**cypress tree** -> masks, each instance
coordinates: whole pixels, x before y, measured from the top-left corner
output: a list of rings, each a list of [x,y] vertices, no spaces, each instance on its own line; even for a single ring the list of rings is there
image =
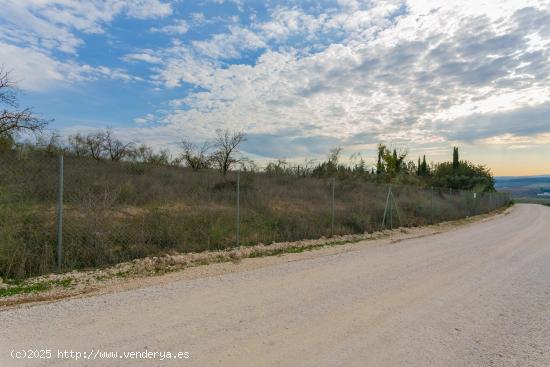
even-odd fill
[[[458,147],[454,147],[453,150],[453,169],[455,169],[455,170],[459,168],[459,158]]]
[[[417,176],[420,176],[421,174],[421,161],[419,156],[418,159],[417,172]]]
[[[428,170],[426,160],[425,155],[423,155],[423,158],[421,166],[421,174],[422,176],[426,176],[428,174]]]
[[[381,144],[378,148],[378,156],[376,170],[376,174],[379,175],[383,172],[382,159],[382,147]]]

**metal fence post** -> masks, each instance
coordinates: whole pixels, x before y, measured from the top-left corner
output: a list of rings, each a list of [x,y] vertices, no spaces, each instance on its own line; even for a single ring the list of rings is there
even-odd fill
[[[387,213],[391,190],[391,185],[389,185],[388,192],[387,194],[385,207],[383,217],[382,223],[382,227],[386,228],[385,225],[385,221]]]
[[[237,171],[237,175],[236,196],[236,205],[237,209],[236,214],[236,245],[239,246],[240,240],[240,171],[241,170]]]
[[[472,216],[472,205],[473,199],[470,198],[471,195],[472,197],[472,191],[468,190],[469,191],[465,191],[466,204],[467,212],[467,217]]]
[[[334,229],[335,211],[335,179],[333,176],[331,184],[331,235],[335,234],[334,233]]]
[[[62,233],[63,225],[63,201],[64,179],[64,159],[63,155],[59,155],[59,168],[58,187],[57,210],[57,233],[56,256],[56,264],[58,269],[60,269],[62,264],[62,241],[63,237]]]
[[[393,195],[393,193],[390,185],[389,191],[390,199],[389,206],[390,204],[389,210],[390,208],[389,216],[390,214],[390,229],[393,229],[393,211],[392,202],[395,206],[395,201]]]
[[[434,224],[434,189],[432,185],[431,190],[431,224]]]

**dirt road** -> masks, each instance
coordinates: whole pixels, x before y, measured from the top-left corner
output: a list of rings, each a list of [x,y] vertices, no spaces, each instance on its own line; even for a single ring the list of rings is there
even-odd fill
[[[517,205],[510,214],[488,221],[468,225],[445,233],[383,245],[373,243],[357,244],[353,251],[327,255],[320,251],[317,257],[293,262],[293,254],[285,255],[289,261],[252,270],[199,279],[177,281],[123,292],[69,300],[0,312],[0,366],[36,365],[93,366],[131,365],[136,366],[405,366],[550,366],[550,208],[534,205]],[[53,355],[48,359],[11,359],[10,352],[50,348]],[[59,358],[58,350],[88,353],[91,360]],[[152,352],[181,352],[179,359],[153,359]],[[132,358],[122,352],[150,352]],[[110,359],[100,359],[107,352],[119,352]]]

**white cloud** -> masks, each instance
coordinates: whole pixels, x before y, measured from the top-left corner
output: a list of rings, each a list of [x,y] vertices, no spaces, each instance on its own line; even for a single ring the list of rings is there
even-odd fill
[[[168,16],[172,13],[172,9],[170,3],[157,0],[127,0],[126,2],[127,12],[129,16],[141,19],[157,18],[162,17]]]
[[[412,141],[437,146],[451,139],[448,132],[452,125],[470,117],[493,114],[497,122],[502,113],[514,112],[520,115],[524,108],[540,106],[550,101],[550,52],[525,41],[547,39],[543,22],[535,20],[550,13],[550,8],[535,1],[531,3],[508,1],[477,6],[467,3],[436,4],[420,1],[397,2],[389,1],[370,5],[352,1],[342,9],[310,14],[299,8],[276,8],[265,23],[254,23],[250,28],[234,27],[208,40],[165,50],[166,66],[157,69],[156,80],[171,88],[187,83],[203,88],[172,102],[173,112],[167,118],[174,129],[192,131],[198,140],[208,136],[218,127],[225,126],[263,136],[281,136],[282,132],[291,132],[293,136],[330,137],[349,144],[371,143],[380,140],[406,143]],[[253,65],[226,65],[219,60],[241,57],[245,49],[267,49]],[[320,45],[316,50],[296,50],[292,44],[294,39]],[[524,17],[517,11],[533,6],[527,18],[533,20],[528,25],[520,24]],[[453,139],[472,139],[467,135],[455,135]]]
[[[34,91],[47,89],[53,82],[63,82],[65,73],[60,71],[62,64],[47,55],[32,49],[25,48],[21,48],[7,44],[0,43],[0,60],[18,60],[18,63],[14,63],[15,69],[10,63],[7,67],[12,73],[12,77],[15,81],[22,89]],[[35,71],[40,69],[40,73]]]
[[[125,61],[150,63],[151,79],[157,88],[176,88],[186,84],[185,94],[169,103],[171,110],[163,127],[147,127],[147,133],[168,136],[169,131],[191,133],[197,140],[208,138],[219,126],[243,130],[273,145],[260,146],[268,151],[282,152],[274,147],[282,140],[295,147],[304,138],[313,143],[301,155],[339,142],[353,146],[365,146],[381,139],[404,144],[411,141],[431,146],[435,150],[452,140],[498,145],[497,141],[509,141],[511,146],[520,147],[542,139],[550,130],[546,117],[550,102],[550,6],[545,0],[433,2],[424,0],[355,1],[343,0],[328,7],[296,2],[291,6],[268,6],[268,20],[248,13],[252,23],[244,26],[236,16],[219,21],[216,33],[200,40],[187,41],[187,37],[178,37],[166,48],[136,50],[121,57]],[[29,89],[42,89],[50,83],[105,78],[136,80],[122,70],[56,61],[53,50],[75,55],[82,44],[77,32],[101,33],[116,15],[143,18],[157,18],[172,14],[170,3],[156,0],[91,2],[60,0],[50,2],[23,0],[7,2],[0,17],[6,26],[0,29],[0,41],[8,45],[3,56],[17,65],[19,74],[29,79],[23,86]],[[190,26],[197,29],[214,20],[196,12],[186,20],[179,19],[148,29],[173,35],[187,34]],[[135,122],[160,121],[154,116],[144,116]],[[517,129],[530,121],[528,129]],[[241,58],[248,60],[240,64],[234,63]]]
[[[476,142],[482,145],[502,146],[506,149],[514,150],[532,148],[536,146],[545,146],[550,144],[550,133],[535,134],[531,136],[520,135],[516,135],[509,133],[505,133],[507,134],[498,135],[486,138],[480,139]]]
[[[219,59],[219,58],[228,59],[241,57],[242,51],[254,50],[266,47],[266,43],[255,33],[245,28],[233,26],[229,26],[229,33],[223,33],[215,35],[210,39],[206,41],[196,41],[192,42],[193,46],[201,53],[209,57]]]
[[[143,50],[143,52],[127,54],[121,58],[125,61],[133,62],[131,61],[140,61],[152,64],[159,64],[163,61],[162,60],[159,56],[154,55],[152,51],[150,50]]]
[[[141,117],[135,118],[134,121],[136,124],[141,125],[145,125],[155,120],[155,115],[154,115],[150,113]]]
[[[10,64],[6,68],[11,72],[11,76],[21,89],[32,91],[44,91],[61,86],[66,86],[74,82],[89,81],[105,78],[126,81],[135,81],[140,80],[140,78],[130,75],[124,70],[108,68],[103,66],[95,67],[85,64],[79,64],[72,62],[64,62],[58,61],[46,54],[37,50],[28,48],[22,48],[0,42],[0,60],[18,60],[17,63]]]
[[[45,50],[57,50],[68,53],[75,53],[77,48],[84,42],[73,33],[79,31],[87,33],[104,33],[104,26],[113,20],[115,16],[122,14],[141,19],[162,17],[172,14],[171,5],[157,0],[111,0],[96,2],[81,0],[53,0],[49,1],[33,0],[5,0],[2,4],[0,19],[3,23],[0,32],[0,40],[11,43],[20,43],[20,45],[39,47]]]
[[[163,85],[167,87],[172,88],[180,86],[182,82],[200,86],[205,85],[211,85],[211,78],[216,66],[216,62],[209,60],[201,60],[196,57],[192,51],[187,47],[176,44],[164,53],[163,57],[164,63],[162,67],[153,68],[157,73],[151,78],[159,85]]]
[[[54,0],[50,1],[34,0],[4,0],[0,13],[0,36],[2,63],[9,69],[13,69],[19,80],[22,88],[29,90],[42,90],[52,86],[66,84],[77,81],[105,78],[117,79],[127,81],[141,79],[130,75],[125,70],[109,68],[104,66],[94,67],[73,60],[77,55],[77,50],[85,44],[77,34],[78,32],[99,34],[104,32],[104,27],[118,15],[124,14],[128,16],[142,19],[162,17],[171,14],[171,4],[155,0],[133,0],[129,1],[111,0],[95,2],[80,0]],[[57,56],[58,52],[70,55],[71,59]],[[154,61],[151,55],[149,62]]]
[[[328,16],[324,14],[318,17],[306,13],[296,8],[290,8],[282,7],[274,10],[271,15],[272,19],[267,22],[257,24],[257,28],[261,31],[262,35],[267,39],[273,39],[282,42],[290,36],[298,33],[310,36],[320,30],[324,25],[328,17]]]
[[[181,35],[186,33],[189,29],[189,24],[184,20],[177,20],[172,24],[164,26],[159,28],[153,26],[150,30],[153,32],[160,32],[170,34],[176,34]]]

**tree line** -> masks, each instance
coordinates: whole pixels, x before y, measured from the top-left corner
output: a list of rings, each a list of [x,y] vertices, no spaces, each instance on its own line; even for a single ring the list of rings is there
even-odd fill
[[[240,155],[240,144],[247,139],[244,133],[220,129],[216,131],[216,138],[212,141],[198,146],[186,139],[180,140],[180,154],[174,155],[167,149],[156,150],[150,145],[132,141],[124,142],[115,135],[113,129],[107,128],[97,130],[86,134],[78,133],[72,134],[64,141],[60,135],[54,132],[47,133],[35,131],[36,135],[34,140],[18,143],[11,135],[0,141],[0,152],[15,149],[31,151],[38,151],[51,156],[63,155],[91,159],[98,161],[129,162],[161,166],[184,166],[196,171],[203,169],[218,169],[224,176],[238,164],[246,166],[246,163],[252,164],[253,162]]]
[[[33,142],[24,144],[27,148],[41,151],[51,155],[65,154],[97,160],[123,161],[155,165],[168,165],[185,166],[195,171],[203,169],[218,169],[223,176],[236,167],[245,170],[257,170],[257,166],[241,154],[240,146],[247,139],[243,132],[217,129],[214,140],[196,144],[185,138],[180,141],[180,154],[174,157],[166,148],[156,151],[150,145],[133,142],[124,142],[116,136],[112,129],[102,129],[85,134],[77,133],[70,135],[65,143],[59,134],[53,133],[48,135],[43,132],[49,121],[34,114],[31,109],[20,109],[17,101],[16,86],[10,81],[9,74],[0,67],[0,105],[4,106],[0,114],[0,152],[12,150],[18,145],[17,138],[26,133],[32,133],[39,137]],[[316,163],[312,159],[299,164],[292,164],[285,160],[280,160],[268,163],[264,170],[267,175],[351,179],[360,179],[378,182],[444,187],[457,189],[483,191],[494,191],[494,179],[487,167],[459,159],[458,147],[453,148],[452,161],[428,165],[425,155],[416,161],[407,159],[408,153],[405,149],[390,148],[382,143],[377,146],[376,164],[369,168],[360,154],[352,155],[346,164],[341,161],[342,148],[338,147],[331,150],[324,161]]]
[[[281,175],[324,178],[335,177],[341,179],[358,179],[381,183],[407,184],[428,187],[450,188],[460,190],[472,190],[480,192],[486,192],[495,191],[494,179],[489,169],[482,165],[477,165],[465,160],[460,160],[458,147],[453,147],[453,156],[452,161],[439,163],[427,163],[425,155],[418,157],[417,162],[413,160],[407,160],[408,152],[404,149],[390,149],[384,144],[378,144],[375,163],[369,168],[364,158],[357,154],[352,155],[347,162],[341,162],[341,157],[342,148],[333,148],[328,154],[325,160],[319,163],[310,160],[300,164],[292,164],[285,160],[279,160],[268,164],[265,169],[266,174],[277,176]]]

